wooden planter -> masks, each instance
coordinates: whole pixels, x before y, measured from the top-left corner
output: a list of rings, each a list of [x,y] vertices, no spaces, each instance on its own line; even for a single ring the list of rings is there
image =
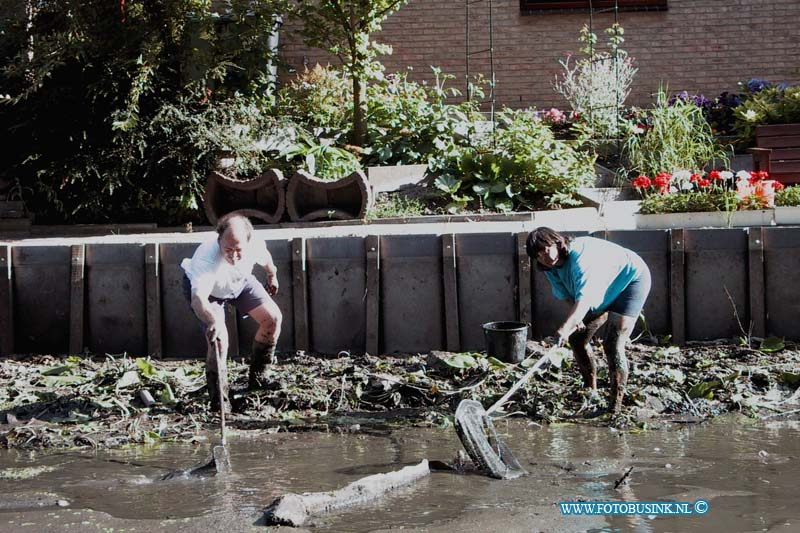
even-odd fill
[[[344,178],[334,181],[327,181],[313,176],[303,171],[297,171],[289,181],[286,194],[286,205],[288,214],[292,221],[337,220],[361,219],[365,218],[368,208],[372,206],[373,196],[370,185],[366,176],[362,171],[357,171]]]
[[[735,227],[768,226],[773,224],[775,214],[773,209],[766,209],[762,210],[750,210],[726,212],[721,211],[709,212],[666,213],[662,214],[644,214],[636,213],[636,229],[668,229],[672,228]]]
[[[257,218],[269,224],[280,222],[285,209],[285,182],[282,172],[276,169],[270,169],[264,173],[251,179],[239,179],[228,176],[219,171],[212,171],[207,178],[204,200],[204,208],[208,219],[211,224],[216,224],[217,220],[224,215],[233,212],[249,217]]]

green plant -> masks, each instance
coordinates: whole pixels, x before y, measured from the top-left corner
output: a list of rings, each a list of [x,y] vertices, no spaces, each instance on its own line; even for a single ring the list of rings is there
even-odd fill
[[[304,23],[301,32],[308,45],[322,48],[338,57],[352,82],[353,114],[353,144],[357,146],[363,145],[366,137],[366,126],[367,106],[365,89],[368,80],[382,68],[375,60],[377,55],[391,53],[391,47],[371,41],[371,34],[380,30],[382,22],[408,0],[366,0],[358,2],[346,2],[319,0],[312,0],[297,3],[293,13]]]
[[[397,218],[419,216],[424,215],[426,210],[425,204],[419,198],[410,198],[405,196],[393,195],[385,198],[377,198],[373,207],[367,212],[367,219]]]
[[[352,120],[352,81],[344,74],[333,67],[316,65],[313,69],[307,69],[289,82],[278,91],[275,109],[276,116],[290,117],[293,121],[316,134],[337,139],[346,132]]]
[[[775,206],[800,206],[800,185],[794,185],[781,190],[777,190],[775,193]]]
[[[712,191],[695,192],[670,194],[653,194],[642,199],[639,212],[643,214],[727,211],[732,211],[737,209],[739,202],[735,191],[716,192]]]
[[[475,99],[457,104],[448,104],[446,99],[460,96],[460,91],[445,86],[454,76],[442,74],[440,69],[433,67],[434,79],[432,85],[423,85],[409,81],[406,73],[382,75],[368,87],[369,107],[367,141],[364,152],[365,165],[376,165],[428,163],[428,159],[447,150],[451,145],[463,143],[477,120],[482,119]]]
[[[224,19],[209,2],[198,0],[129,0],[125,2],[40,0],[26,12],[18,2],[0,2],[0,87],[11,96],[0,105],[0,140],[7,155],[0,176],[18,178],[28,207],[36,213],[37,221],[54,223],[154,221],[168,225],[203,219],[197,201],[218,147],[230,143],[214,140],[213,131],[233,132],[243,143],[232,142],[235,151],[261,136],[258,130],[271,127],[261,110],[269,103],[269,61],[274,58],[267,41],[274,24],[274,14],[285,9],[278,1],[253,4],[246,0],[225,2]],[[244,154],[243,166],[249,165],[262,154]],[[236,124],[245,125],[247,133],[237,133]]]
[[[532,209],[542,202],[551,206],[574,205],[573,195],[579,187],[589,184],[594,178],[594,156],[576,149],[572,143],[555,139],[551,130],[531,113],[523,111],[505,110],[498,114],[499,128],[494,136],[486,136],[478,140],[475,146],[456,148],[447,165],[440,169],[435,185],[450,197],[451,203],[448,209],[455,212],[471,203],[501,211],[509,211],[519,204]]]
[[[714,136],[701,108],[692,103],[679,99],[670,105],[665,91],[662,87],[658,93],[655,107],[648,113],[647,128],[640,132],[634,132],[627,139],[624,150],[629,171],[638,174],[655,175],[662,171],[673,172],[682,169],[703,168],[711,161],[721,162],[723,167],[727,165],[728,158],[724,148],[716,144]]]
[[[597,35],[589,31],[588,26],[584,25],[581,30],[580,35],[582,57],[576,60],[573,67],[570,57],[560,62],[564,71],[555,83],[555,88],[569,103],[573,111],[580,117],[578,125],[589,138],[599,140],[614,139],[620,136],[620,114],[622,105],[630,93],[631,84],[638,69],[633,66],[633,60],[620,47],[623,42],[624,28],[617,23],[604,30],[608,38],[607,50],[597,49],[598,40]]]
[[[747,96],[740,105],[734,109],[735,125],[740,138],[743,142],[751,144],[755,140],[755,128],[761,124],[782,124],[800,122],[800,86],[790,87],[769,87]]]
[[[335,180],[349,175],[353,172],[362,168],[358,157],[348,150],[335,146],[330,139],[319,139],[304,130],[298,129],[294,141],[281,151],[279,155],[296,168],[303,168],[316,177],[328,180]]]

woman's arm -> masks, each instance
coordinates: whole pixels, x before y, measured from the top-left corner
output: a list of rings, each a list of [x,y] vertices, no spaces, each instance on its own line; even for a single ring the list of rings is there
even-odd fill
[[[579,330],[584,328],[583,319],[591,307],[591,304],[585,299],[583,300],[579,300],[574,303],[565,321],[557,331],[557,333],[560,339],[566,340],[573,331]]]

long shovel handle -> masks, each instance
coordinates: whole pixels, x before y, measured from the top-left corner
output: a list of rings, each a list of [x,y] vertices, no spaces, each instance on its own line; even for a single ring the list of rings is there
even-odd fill
[[[218,384],[218,392],[220,400],[220,420],[221,440],[221,444],[224,448],[226,445],[226,432],[225,409],[223,375],[222,368],[223,370],[223,363],[218,340],[214,340],[213,343],[217,367]]]
[[[523,384],[527,382],[534,373],[554,354],[555,350],[562,346],[562,342],[559,342],[549,349],[546,354],[539,359],[535,363],[518,382],[513,385],[510,390],[486,411],[487,416],[502,406]]]

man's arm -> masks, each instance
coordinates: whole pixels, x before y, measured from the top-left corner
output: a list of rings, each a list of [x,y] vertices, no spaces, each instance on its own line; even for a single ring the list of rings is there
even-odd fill
[[[219,328],[225,325],[217,325],[213,312],[208,300],[210,292],[205,290],[192,287],[191,296],[191,307],[198,318],[206,327],[206,335],[210,343],[219,338]]]
[[[266,288],[271,297],[278,293],[279,285],[277,279],[277,270],[272,257],[267,249],[264,262],[261,266],[265,272],[267,281]]]

